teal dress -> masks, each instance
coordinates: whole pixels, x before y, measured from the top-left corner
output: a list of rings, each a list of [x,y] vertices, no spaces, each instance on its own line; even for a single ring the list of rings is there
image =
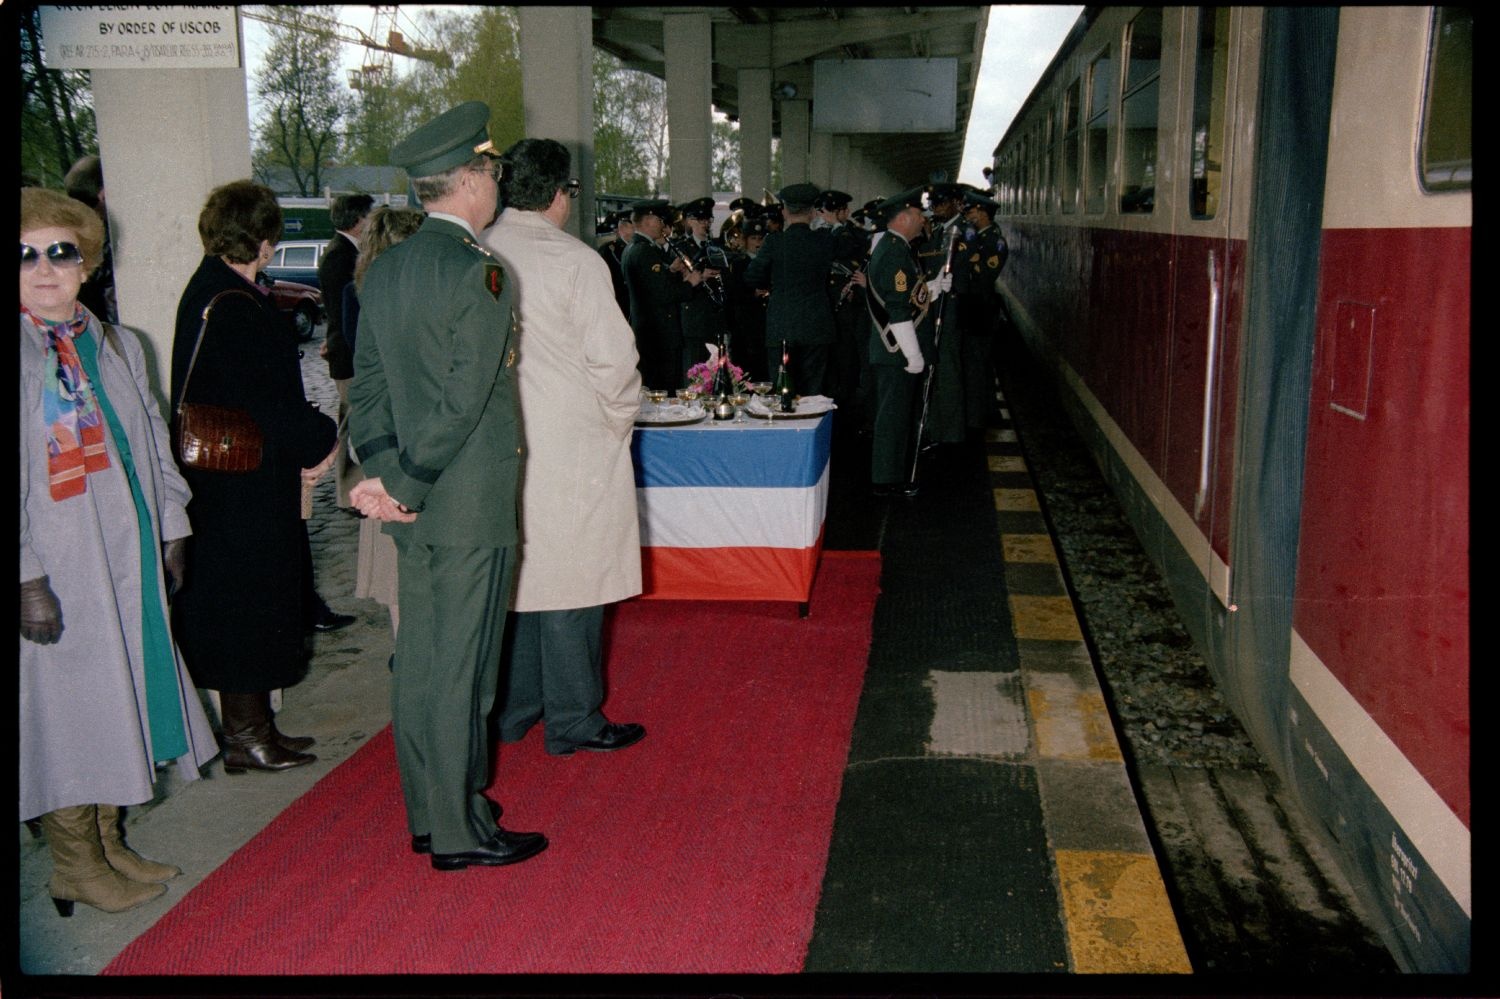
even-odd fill
[[[189,748],[180,710],[177,667],[173,651],[168,623],[159,601],[149,598],[159,586],[160,551],[152,516],[144,495],[127,436],[104,390],[98,366],[98,345],[92,336],[80,335],[74,341],[82,364],[105,418],[128,481],[135,507],[139,537],[142,627],[147,719],[150,727],[152,754],[157,762],[168,762],[186,754]]]

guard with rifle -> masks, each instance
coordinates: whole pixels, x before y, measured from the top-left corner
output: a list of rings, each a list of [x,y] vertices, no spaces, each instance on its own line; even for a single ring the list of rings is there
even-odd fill
[[[812,230],[813,206],[821,191],[813,184],[801,183],[786,187],[778,193],[783,202],[785,231],[768,235],[762,249],[746,269],[746,280],[752,287],[769,289],[766,341],[768,355],[779,352],[784,343],[787,349],[794,392],[798,395],[823,394],[830,350],[835,338],[833,310],[827,288],[833,263],[834,245],[829,233]]]
[[[874,391],[874,409],[871,478],[876,497],[914,496],[918,489],[910,476],[908,455],[914,449],[913,430],[917,417],[916,406],[927,361],[917,332],[929,307],[927,284],[912,245],[923,229],[922,190],[919,186],[878,204],[872,211],[885,223],[886,231],[873,248],[868,266],[867,304],[870,317],[867,351]]]
[[[930,235],[918,251],[933,303],[928,315],[929,337],[936,344],[935,370],[928,375],[929,386],[924,390],[926,419],[923,443],[939,444],[962,443],[965,439],[965,428],[962,362],[962,331],[959,320],[957,298],[968,286],[967,268],[957,266],[960,261],[967,261],[968,249],[961,212],[963,201],[963,186],[951,183],[936,183],[929,187]]]

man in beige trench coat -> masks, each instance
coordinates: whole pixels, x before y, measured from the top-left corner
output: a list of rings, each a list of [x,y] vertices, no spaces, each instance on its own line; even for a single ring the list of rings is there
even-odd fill
[[[513,279],[519,332],[519,390],[526,455],[521,502],[521,548],[499,732],[503,742],[519,741],[538,720],[544,721],[544,748],[552,755],[571,755],[576,749],[610,752],[633,744],[646,735],[642,725],[609,723],[600,710],[603,698],[601,639],[604,605],[641,593],[639,531],[630,445],[641,385],[634,336],[617,303],[607,266],[594,250],[564,230],[578,192],[566,147],[551,139],[523,139],[505,153],[504,211],[483,237]]]

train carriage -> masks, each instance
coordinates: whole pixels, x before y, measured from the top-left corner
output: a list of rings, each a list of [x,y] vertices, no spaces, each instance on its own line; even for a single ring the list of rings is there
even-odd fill
[[[1262,750],[1325,829],[1329,842],[1399,963],[1413,971],[1465,971],[1469,966],[1470,874],[1468,473],[1472,14],[1454,7],[1226,8],[1088,7],[996,149],[993,170],[1011,257],[999,285],[1027,345],[1055,367],[1069,405],[1173,593],[1221,688]]]

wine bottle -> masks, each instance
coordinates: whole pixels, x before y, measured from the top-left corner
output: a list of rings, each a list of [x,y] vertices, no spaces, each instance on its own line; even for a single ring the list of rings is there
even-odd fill
[[[733,378],[730,370],[727,346],[723,334],[718,337],[718,365],[714,373],[711,385],[711,394],[719,402],[727,401],[730,396],[734,394]]]
[[[781,412],[794,412],[795,402],[791,381],[788,370],[789,354],[786,341],[782,341],[782,351],[780,364],[774,381],[773,390],[779,398]]]

